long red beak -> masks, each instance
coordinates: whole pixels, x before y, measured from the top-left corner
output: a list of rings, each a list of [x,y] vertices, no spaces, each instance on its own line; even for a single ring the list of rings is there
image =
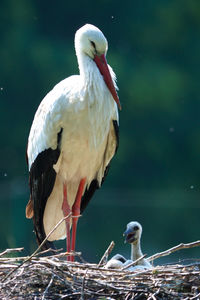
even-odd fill
[[[100,55],[102,56],[95,55],[94,58],[94,60],[96,64],[99,69],[99,70],[103,77],[105,82],[113,97],[118,106],[118,107],[121,111],[121,105],[115,88],[111,77],[110,72],[108,68],[107,62],[104,54]]]

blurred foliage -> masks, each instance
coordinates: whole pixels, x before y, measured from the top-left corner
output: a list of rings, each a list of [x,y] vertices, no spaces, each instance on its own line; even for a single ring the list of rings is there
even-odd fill
[[[144,226],[144,245],[150,255],[154,249],[160,251],[181,242],[188,242],[199,238],[199,216],[200,138],[199,114],[200,110],[199,92],[200,64],[200,0],[194,0],[130,0],[126,1],[110,0],[93,1],[35,0],[1,0],[0,5],[0,17],[1,21],[0,32],[1,39],[0,54],[1,63],[0,92],[0,133],[1,137],[0,158],[0,199],[2,207],[1,212],[0,248],[24,245],[29,252],[36,245],[31,222],[25,219],[24,210],[28,197],[28,174],[25,158],[25,152],[28,135],[34,114],[38,105],[47,92],[58,82],[69,75],[77,73],[78,69],[73,42],[75,30],[86,23],[94,24],[103,31],[109,42],[108,61],[116,73],[118,78],[119,92],[123,110],[120,114],[120,146],[117,156],[113,161],[110,173],[102,189],[95,196],[80,222],[79,229],[79,247],[88,259],[99,257],[113,238],[117,244],[116,249],[124,249],[122,235],[126,223],[134,219],[140,221]],[[95,230],[95,237],[91,229]]]

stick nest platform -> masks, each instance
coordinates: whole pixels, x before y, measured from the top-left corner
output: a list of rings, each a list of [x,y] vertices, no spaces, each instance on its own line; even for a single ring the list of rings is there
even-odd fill
[[[36,300],[43,299],[102,299],[121,299],[125,300],[136,299],[188,299],[200,299],[200,263],[196,262],[191,264],[185,265],[178,264],[158,266],[154,267],[150,270],[132,272],[125,270],[117,270],[105,269],[103,266],[109,251],[106,251],[99,265],[86,263],[70,262],[66,262],[66,254],[62,253],[46,257],[41,256],[37,254],[29,257],[4,257],[13,252],[19,253],[23,248],[8,249],[0,254],[0,299],[32,299]],[[181,249],[186,247],[182,246],[190,244],[181,244],[166,251],[156,254],[148,259],[151,260],[168,254],[175,251],[170,251],[173,249]]]

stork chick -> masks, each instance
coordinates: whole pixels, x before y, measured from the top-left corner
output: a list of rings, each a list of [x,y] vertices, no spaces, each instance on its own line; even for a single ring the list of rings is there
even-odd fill
[[[104,268],[121,269],[127,266],[142,256],[143,256],[141,249],[140,241],[142,232],[142,228],[141,224],[135,221],[133,221],[129,223],[128,222],[126,231],[124,232],[124,236],[126,236],[125,241],[126,242],[131,244],[131,259],[128,260],[124,258],[121,254],[117,254],[112,257],[107,263]],[[131,271],[141,271],[152,267],[152,266],[147,259],[143,258],[137,263],[133,266],[131,266],[124,270]]]
[[[141,250],[141,246],[140,242],[142,233],[142,228],[141,224],[135,221],[133,221],[129,223],[128,222],[126,231],[124,233],[125,239],[125,243],[127,243],[131,244],[131,260],[134,261],[140,258],[143,254]],[[136,266],[143,266],[147,268],[151,268],[152,266],[148,260],[144,258],[137,263],[136,262]]]
[[[121,269],[125,266],[124,265],[127,261],[122,255],[118,254],[115,255],[106,263],[105,268],[108,269]]]

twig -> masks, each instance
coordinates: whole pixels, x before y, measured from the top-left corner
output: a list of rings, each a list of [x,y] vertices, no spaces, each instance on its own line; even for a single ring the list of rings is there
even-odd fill
[[[3,282],[11,275],[17,270],[24,264],[36,255],[50,236],[58,227],[64,220],[68,219],[71,215],[71,213],[69,213],[68,216],[65,217],[60,220],[56,225],[49,233],[43,241],[31,256],[26,259],[18,266],[10,272],[3,278],[2,282]]]
[[[105,261],[107,261],[109,255],[113,249],[115,245],[114,241],[112,241],[107,249],[99,262],[98,267],[99,267],[104,264]]]
[[[80,300],[84,300],[84,296],[85,282],[86,277],[88,270],[89,269],[87,269],[84,276],[83,277],[82,285],[81,292],[81,296]]]
[[[147,299],[148,300],[150,300],[152,298],[154,300],[158,299],[155,297],[155,296],[160,293],[160,287],[155,293],[151,294],[150,295]]]
[[[42,299],[43,300],[45,299],[46,294],[47,294],[49,289],[53,282],[54,278],[55,275],[53,273],[51,279],[49,282],[49,283],[46,288],[43,294]]]
[[[36,255],[40,255],[47,254],[49,252],[59,253],[64,249],[62,248],[58,249],[54,249],[48,248],[50,249],[47,249],[36,254],[35,257]],[[54,257],[56,254],[53,254]]]
[[[4,251],[0,253],[0,257],[5,256],[3,255],[8,254],[16,252],[20,252],[24,250],[24,248],[15,248],[11,249],[7,249]]]
[[[7,249],[3,252],[0,254],[0,263],[1,261],[5,261],[5,259],[9,261],[22,261],[28,258],[26,257],[28,256],[12,257],[7,257],[5,258],[1,257],[2,256],[6,254],[8,254],[14,252],[19,252],[25,249],[23,248],[15,248],[11,249]],[[56,253],[60,252],[64,249],[62,248],[60,249],[48,249],[40,252],[36,254],[35,255],[35,256],[40,255],[47,254],[45,253],[52,252]],[[54,257],[56,256],[56,254],[54,255],[52,256]],[[63,252],[63,255],[66,255],[66,253],[64,254]],[[58,254],[59,255],[61,253]],[[49,257],[51,257],[50,255]]]
[[[200,295],[200,293],[198,293],[198,294],[190,298],[191,300],[198,299],[199,299]]]
[[[150,261],[151,261],[161,257],[169,255],[174,252],[180,250],[188,248],[192,248],[195,247],[200,246],[200,240],[197,241],[189,243],[186,244],[182,243],[169,249],[159,253],[157,253],[147,258],[149,262]]]
[[[127,265],[120,270],[124,270],[130,267],[135,265],[140,261],[148,255],[146,254],[145,254],[136,260]]]

